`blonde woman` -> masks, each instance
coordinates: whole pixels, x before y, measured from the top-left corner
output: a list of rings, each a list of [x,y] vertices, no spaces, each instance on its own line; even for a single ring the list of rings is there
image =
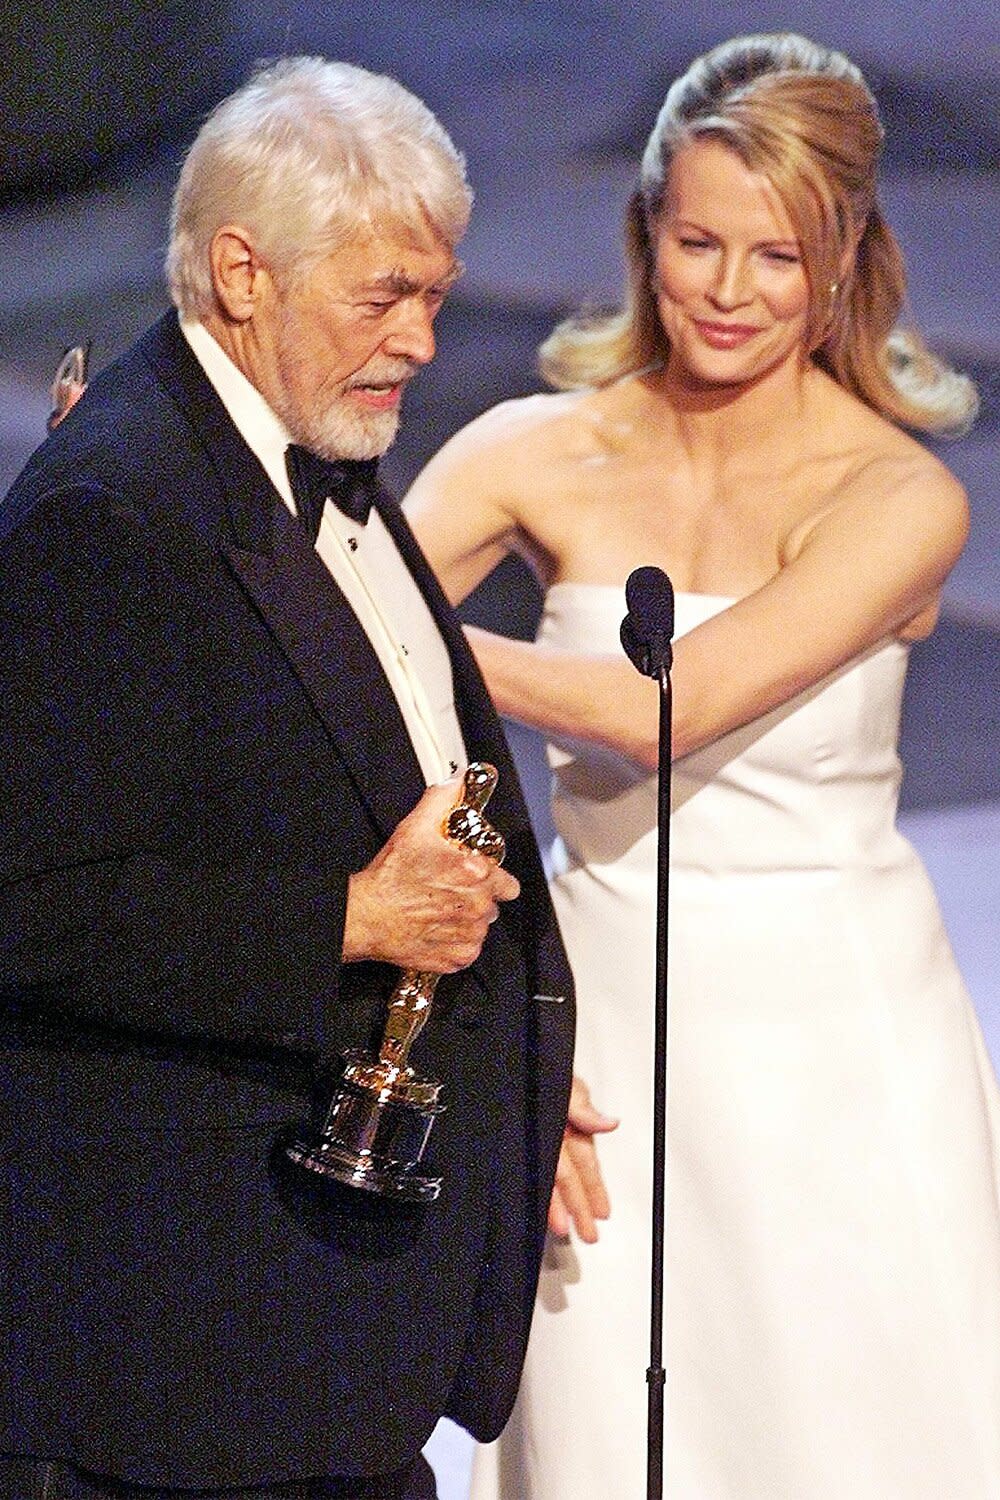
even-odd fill
[[[647,147],[628,219],[629,300],[621,315],[563,325],[543,347],[543,368],[559,392],[506,404],[480,418],[443,448],[414,486],[407,511],[452,600],[460,600],[509,549],[529,557],[548,593],[535,644],[471,633],[498,707],[548,736],[559,834],[554,895],[581,992],[577,1070],[621,1126],[600,1143],[613,1209],[596,1245],[552,1235],[519,1404],[498,1449],[480,1456],[476,1500],[632,1500],[645,1493],[650,1067],[655,871],[657,695],[618,649],[624,578],[639,564],[665,567],[677,588],[667,1272],[667,1493],[675,1500],[994,1500],[1000,1492],[1000,1117],[997,1088],[923,868],[895,827],[898,716],[909,643],[933,630],[943,583],[966,539],[967,503],[958,482],[907,430],[962,428],[973,416],[975,392],[897,325],[905,291],[901,255],[875,200],[882,130],[865,80],[845,57],[790,35],[735,39],[698,60],[670,90]],[[579,1115],[553,1218],[566,1231],[574,1166],[589,1127]]]

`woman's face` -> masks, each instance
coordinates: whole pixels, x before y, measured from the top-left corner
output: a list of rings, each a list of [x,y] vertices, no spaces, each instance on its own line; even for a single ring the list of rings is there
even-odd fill
[[[803,356],[809,304],[809,288],[797,235],[783,204],[767,177],[749,170],[732,150],[715,140],[694,140],[681,147],[670,166],[665,201],[653,234],[656,267],[655,290],[660,318],[671,349],[668,367],[674,375],[699,385],[743,384]]]

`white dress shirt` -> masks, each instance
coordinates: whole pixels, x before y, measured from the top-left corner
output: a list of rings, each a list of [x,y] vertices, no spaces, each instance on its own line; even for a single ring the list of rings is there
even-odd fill
[[[449,655],[425,600],[377,511],[373,509],[365,526],[353,521],[330,502],[325,505],[315,550],[354,611],[379,660],[395,696],[427,785],[466,768],[467,754],[455,709],[453,680]],[[183,334],[234,423],[293,515],[296,509],[285,465],[285,450],[293,438],[265,400],[199,321],[185,318],[180,321]]]

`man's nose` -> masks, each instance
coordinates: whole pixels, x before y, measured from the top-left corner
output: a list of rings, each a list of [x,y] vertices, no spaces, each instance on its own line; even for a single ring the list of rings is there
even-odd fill
[[[397,317],[386,339],[384,346],[386,352],[409,359],[418,364],[425,364],[431,361],[436,351],[436,344],[433,326],[434,314],[419,297],[403,299],[397,310]]]

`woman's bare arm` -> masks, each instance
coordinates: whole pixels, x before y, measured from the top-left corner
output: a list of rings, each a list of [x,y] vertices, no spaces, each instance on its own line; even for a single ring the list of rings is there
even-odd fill
[[[421,472],[403,500],[405,512],[450,602],[459,604],[511,550],[532,553],[530,517],[525,527],[524,509],[530,509],[534,477],[544,472],[547,456],[540,434],[561,398],[542,396],[502,404],[484,414],[450,439]]]
[[[675,754],[681,756],[779,706],[876,643],[895,634],[927,634],[933,623],[942,584],[964,545],[968,523],[964,491],[940,464],[923,453],[908,462],[896,456],[873,465],[790,543],[784,564],[774,577],[676,642],[673,672]],[[577,654],[470,630],[470,638],[500,712],[547,733],[572,735],[604,743],[644,765],[655,767],[658,750],[658,706],[655,686],[639,677],[623,657]],[[423,473],[406,504],[416,529],[451,598],[456,601],[533,528],[531,510],[518,499],[520,457],[505,442],[508,425],[491,412],[477,431],[466,428]],[[531,460],[530,435],[520,451]]]

